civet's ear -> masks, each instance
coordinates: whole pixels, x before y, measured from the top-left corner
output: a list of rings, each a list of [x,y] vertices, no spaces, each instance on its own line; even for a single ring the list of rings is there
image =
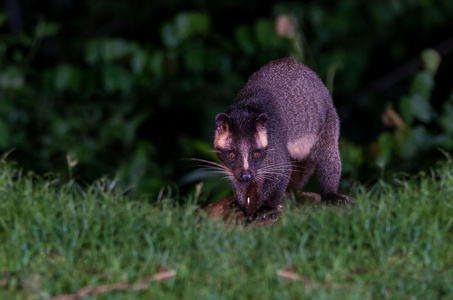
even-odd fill
[[[264,113],[263,113],[256,118],[255,123],[255,127],[257,131],[259,131],[266,128],[267,121],[268,119],[266,114]]]
[[[267,120],[267,115],[263,113],[256,118],[255,123],[255,131],[256,129],[255,135],[256,143],[258,147],[263,149],[267,149],[268,145],[267,129],[266,128]]]
[[[216,125],[216,131],[220,133],[223,132],[228,132],[231,124],[231,121],[228,115],[224,113],[218,113],[215,119]]]

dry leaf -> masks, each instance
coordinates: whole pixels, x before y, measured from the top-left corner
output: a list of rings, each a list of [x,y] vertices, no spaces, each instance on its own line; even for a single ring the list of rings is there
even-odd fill
[[[167,269],[160,266],[161,272],[160,272],[148,277],[145,277],[141,282],[134,284],[127,282],[111,284],[104,285],[98,286],[87,286],[81,289],[74,294],[61,295],[51,298],[51,300],[73,300],[80,299],[87,296],[91,296],[117,290],[124,290],[131,289],[137,291],[144,290],[148,288],[150,282],[155,281],[161,281],[175,276],[176,271]]]

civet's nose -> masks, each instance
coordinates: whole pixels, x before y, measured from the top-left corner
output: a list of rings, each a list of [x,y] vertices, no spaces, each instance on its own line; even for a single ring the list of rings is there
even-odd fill
[[[241,172],[239,176],[239,180],[242,182],[251,182],[253,179],[253,175],[251,171],[249,170],[245,170]]]

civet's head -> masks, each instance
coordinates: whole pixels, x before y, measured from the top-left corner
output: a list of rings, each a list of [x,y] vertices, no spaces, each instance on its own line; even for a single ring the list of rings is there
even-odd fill
[[[268,139],[266,127],[267,119],[267,115],[254,113],[247,110],[235,110],[229,114],[223,113],[218,114],[215,119],[216,125],[214,145],[218,156],[235,180],[241,183],[249,183],[258,180],[258,171],[262,162],[265,158],[268,147]]]

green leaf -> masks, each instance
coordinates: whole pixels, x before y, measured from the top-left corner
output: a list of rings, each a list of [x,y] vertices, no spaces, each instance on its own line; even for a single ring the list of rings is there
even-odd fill
[[[342,148],[340,153],[341,157],[342,165],[342,172],[345,174],[355,174],[358,170],[358,166],[362,165],[365,161],[364,154],[364,150],[363,146],[359,145],[355,145],[354,143],[344,140],[340,143]]]
[[[53,22],[48,22],[43,19],[42,19],[40,20],[39,20],[35,28],[35,34],[36,38],[41,38],[46,37],[53,36],[57,34],[59,30],[59,26],[57,23]]]
[[[163,75],[164,69],[164,55],[162,51],[157,51],[152,54],[149,60],[149,66],[151,70],[155,75],[159,77]]]
[[[55,74],[55,87],[57,91],[71,91],[75,92],[79,91],[81,78],[81,71],[77,68],[70,65],[64,64],[66,65],[61,65],[57,67]]]
[[[431,73],[430,74],[434,76],[436,74],[441,61],[441,57],[437,51],[433,49],[430,48],[425,50],[421,52],[421,58],[425,68],[427,70]]]
[[[259,19],[255,24],[255,35],[259,44],[264,47],[275,46],[278,44],[279,39],[276,34],[274,29],[274,25],[273,22],[267,19]]]
[[[57,23],[53,22],[48,22],[47,24],[46,22],[45,34],[47,37],[56,35],[59,31],[59,25]]]
[[[185,51],[184,60],[186,67],[189,71],[196,72],[202,72],[204,69],[204,61],[205,53],[204,49],[198,48],[190,48]]]
[[[448,102],[444,104],[443,108],[443,112],[441,116],[438,121],[444,131],[450,134],[453,134],[453,104],[449,102]]]
[[[210,20],[208,15],[204,13],[198,12],[180,12],[175,18],[175,27],[180,39],[184,40],[191,37],[200,36],[205,36],[209,32],[210,26]]]
[[[384,132],[379,135],[378,139],[379,153],[379,159],[385,162],[389,161],[390,155],[391,155],[391,151],[394,145],[393,139],[391,134],[388,132]]]
[[[160,32],[162,41],[164,45],[168,48],[173,48],[177,47],[180,43],[180,38],[177,31],[175,27],[172,23],[168,22],[167,23],[163,25]]]
[[[183,12],[179,14],[178,14],[175,19],[175,28],[178,35],[180,39],[185,39],[192,35],[193,28],[192,27],[190,14]]]
[[[399,104],[400,110],[403,118],[406,123],[411,124],[414,118],[414,115],[412,111],[410,97],[408,96],[403,96],[400,101]]]
[[[252,32],[249,26],[243,25],[236,27],[235,33],[235,37],[242,51],[243,51],[248,54],[252,54],[256,51],[253,39]]]
[[[22,69],[21,69],[17,67],[8,67],[4,72],[0,73],[0,86],[5,89],[19,89],[25,86],[25,77]]]
[[[432,112],[432,108],[430,104],[421,94],[417,93],[416,93],[411,96],[410,100],[410,104],[411,110],[416,118],[421,121],[425,123],[429,123],[431,121],[433,113]]]
[[[102,47],[102,54],[101,52],[102,57],[105,62],[110,62],[118,59],[130,54],[132,49],[132,46],[126,41],[122,39],[108,39],[103,42]]]
[[[192,12],[191,15],[192,30],[194,34],[204,36],[209,33],[209,31],[211,27],[211,21],[209,15],[205,13],[197,12]]]
[[[92,65],[96,64],[99,60],[101,55],[100,52],[100,41],[97,39],[93,40],[91,40],[86,44],[85,49],[85,58],[86,62],[90,65]]]
[[[133,52],[133,56],[131,62],[132,71],[136,74],[138,74],[142,73],[146,66],[147,60],[148,60],[148,56],[146,52],[139,48]]]
[[[130,91],[132,83],[131,79],[131,75],[121,66],[112,64],[107,64],[103,71],[103,80],[104,88],[109,92],[114,92],[121,91],[126,92]]]
[[[427,71],[421,71],[416,74],[411,86],[411,93],[417,93],[426,100],[428,101],[431,95],[432,90],[434,85],[434,79],[432,75]]]
[[[410,157],[418,153],[422,150],[428,149],[432,147],[433,141],[433,137],[431,133],[429,133],[423,125],[419,125],[410,129],[409,137],[405,146],[402,152],[403,157]]]

